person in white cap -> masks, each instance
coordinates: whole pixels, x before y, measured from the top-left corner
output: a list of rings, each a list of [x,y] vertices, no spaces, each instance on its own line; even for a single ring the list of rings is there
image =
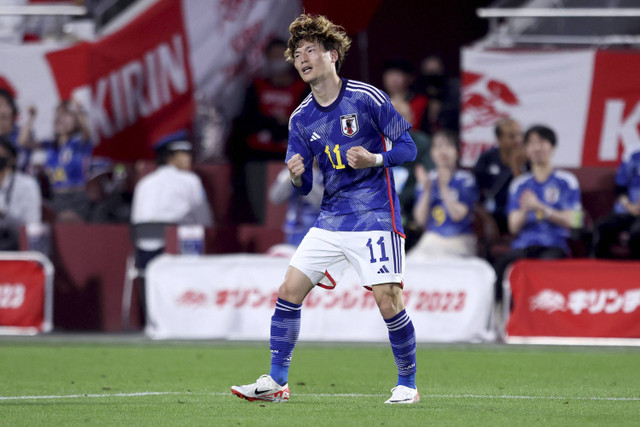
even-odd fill
[[[153,146],[157,154],[158,168],[141,179],[135,187],[132,204],[131,223],[136,224],[154,222],[180,224],[195,224],[211,227],[214,222],[204,188],[200,179],[191,169],[192,163],[192,144],[183,130],[165,137]]]

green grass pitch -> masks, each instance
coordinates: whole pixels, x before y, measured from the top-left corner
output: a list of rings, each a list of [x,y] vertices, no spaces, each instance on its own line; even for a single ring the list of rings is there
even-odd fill
[[[269,425],[294,426],[472,426],[479,425],[502,426],[619,426],[640,424],[640,348],[553,347],[490,345],[419,345],[417,385],[422,400],[416,405],[383,405],[397,379],[392,354],[387,345],[361,345],[300,343],[294,354],[290,376],[291,400],[286,403],[249,402],[230,395],[230,385],[250,383],[268,370],[269,359],[268,343],[184,342],[154,342],[141,338],[117,340],[62,338],[0,338],[0,425],[14,426],[59,425],[169,425],[246,426]]]

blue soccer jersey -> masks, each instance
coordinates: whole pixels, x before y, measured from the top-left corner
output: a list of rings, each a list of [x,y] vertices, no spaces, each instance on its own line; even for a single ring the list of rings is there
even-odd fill
[[[385,93],[368,84],[343,78],[338,98],[328,107],[319,106],[311,93],[292,114],[289,125],[289,139],[286,162],[298,153],[303,157],[306,170],[302,177],[302,194],[309,190],[312,179],[312,164],[315,157],[323,174],[325,188],[320,215],[313,226],[332,231],[369,231],[373,230],[392,231],[402,235],[399,201],[395,189],[392,171],[387,167],[396,165],[390,149],[400,148],[397,152],[410,153],[405,157],[415,158],[416,146],[407,134],[410,124],[397,113]],[[384,167],[374,167],[356,170],[348,166],[346,159],[347,150],[360,145],[372,153],[383,153]],[[393,146],[406,143],[405,147]]]
[[[508,213],[518,209],[522,193],[527,190],[533,191],[540,201],[556,210],[581,210],[581,196],[578,181],[574,175],[565,171],[555,170],[546,181],[541,183],[536,181],[532,173],[527,173],[519,177],[512,182],[509,190]],[[519,249],[534,246],[558,247],[568,251],[568,246],[566,240],[569,236],[569,230],[553,223],[546,218],[543,211],[528,211],[524,225],[512,243],[512,248]]]
[[[84,186],[87,180],[89,164],[93,148],[91,142],[83,140],[84,139],[77,134],[71,136],[68,142],[59,149],[53,140],[42,143],[46,153],[46,159],[44,168],[48,176],[52,188],[56,190],[75,188]]]
[[[637,203],[640,199],[640,151],[635,151],[628,158],[624,159],[618,168],[615,179],[615,185],[625,187],[627,190],[627,195],[631,203]],[[624,214],[628,213],[627,209],[618,200],[614,207],[614,212]]]
[[[453,175],[449,184],[449,191],[456,200],[466,205],[470,210],[463,219],[457,222],[452,219],[447,211],[441,196],[438,183],[438,175],[437,171],[430,172],[431,183],[430,198],[430,212],[428,216],[426,227],[428,231],[431,231],[447,237],[456,236],[462,234],[470,234],[473,232],[472,228],[473,216],[473,208],[479,197],[474,177],[469,171],[457,170]]]

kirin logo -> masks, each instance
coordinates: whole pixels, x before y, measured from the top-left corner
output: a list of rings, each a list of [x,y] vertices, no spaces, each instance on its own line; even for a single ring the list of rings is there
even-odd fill
[[[500,119],[510,116],[509,110],[515,106],[519,105],[520,101],[512,89],[505,83],[488,77],[482,74],[465,71],[462,78],[462,125],[464,130],[468,132],[471,128],[493,126]]]
[[[559,292],[548,289],[544,289],[537,294],[530,298],[530,311],[540,310],[549,313],[556,311],[566,311],[566,298]]]

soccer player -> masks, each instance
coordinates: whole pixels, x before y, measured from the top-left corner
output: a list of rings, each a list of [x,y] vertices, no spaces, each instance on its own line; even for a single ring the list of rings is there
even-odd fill
[[[403,306],[402,289],[404,258],[404,236],[401,224],[398,198],[394,189],[393,175],[388,168],[415,159],[416,147],[408,133],[410,126],[393,108],[387,95],[369,84],[340,78],[338,72],[351,42],[343,30],[324,17],[303,14],[291,24],[286,59],[293,63],[303,81],[310,85],[311,93],[292,114],[289,123],[289,139],[286,161],[294,187],[302,194],[307,194],[312,186],[312,164],[315,157],[324,177],[325,188],[320,215],[293,255],[283,283],[279,288],[275,311],[271,321],[271,374],[261,376],[255,383],[231,388],[233,394],[248,400],[285,401],[289,399],[288,373],[292,355],[299,334],[302,303],[308,293],[318,283],[333,284],[349,264],[355,268],[364,286],[372,290],[380,312],[388,328],[390,342],[398,370],[398,381],[386,403],[415,403],[420,399],[415,383],[416,364],[414,327]]]

